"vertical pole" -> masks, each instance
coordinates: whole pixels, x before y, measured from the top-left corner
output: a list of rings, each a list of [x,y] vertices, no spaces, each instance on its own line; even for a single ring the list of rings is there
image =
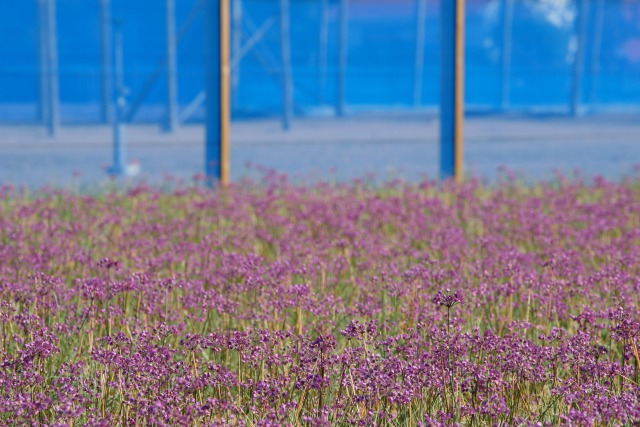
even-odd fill
[[[441,0],[440,7],[441,13],[441,81],[440,120],[440,147],[441,175],[443,179],[455,177],[456,182],[462,182],[463,150],[464,78],[464,0]]]
[[[243,35],[242,26],[242,0],[232,0],[232,17],[233,21],[232,26],[232,50],[231,48],[232,57],[235,57],[240,51],[242,47],[242,33]],[[233,107],[237,108],[239,101],[240,68],[242,58],[240,57],[235,63],[231,71],[232,103]]]
[[[426,0],[417,0],[416,27],[416,48],[415,55],[414,78],[413,102],[416,107],[420,105],[422,100],[422,88],[424,64],[425,36],[426,4]]]
[[[593,35],[592,42],[590,73],[591,75],[589,89],[589,102],[593,108],[596,101],[597,86],[600,70],[600,60],[603,34],[604,14],[604,10],[605,4],[604,0],[596,0]]]
[[[59,127],[59,103],[58,68],[57,41],[56,11],[55,4],[55,0],[48,0],[47,5],[47,50],[48,102],[48,119],[47,126],[49,135],[54,137],[57,132]]]
[[[47,25],[47,0],[37,0],[38,42],[38,76],[39,88],[38,111],[38,123],[45,125],[48,121],[48,76],[47,71],[48,45],[47,38],[48,34]]]
[[[112,76],[111,23],[110,0],[100,0],[100,26],[101,48],[101,109],[100,114],[102,123],[110,123],[112,119],[112,85],[111,80]]]
[[[336,113],[338,117],[344,117],[345,111],[345,99],[346,85],[345,81],[347,64],[348,46],[348,0],[339,0],[339,20],[338,43],[337,91],[336,108]]]
[[[177,129],[178,125],[177,90],[177,64],[176,53],[177,49],[176,44],[175,5],[175,0],[166,0],[166,54],[167,62],[166,66],[167,72],[166,103],[166,116],[164,126],[165,132],[173,132]]]
[[[580,107],[582,95],[583,78],[586,44],[586,32],[589,0],[576,0],[577,14],[576,22],[577,46],[574,62],[570,110],[572,116],[577,117],[580,113]]]
[[[502,0],[502,40],[501,63],[501,75],[500,82],[501,88],[500,107],[503,112],[509,108],[509,95],[510,87],[511,65],[513,16],[514,4],[513,0]]]
[[[280,0],[280,29],[281,55],[282,67],[281,72],[283,95],[282,127],[284,131],[290,129],[292,114],[292,83],[291,66],[290,43],[290,7],[289,0]]]
[[[220,51],[221,75],[220,80],[221,104],[221,119],[222,124],[221,129],[221,183],[226,186],[230,181],[230,147],[229,143],[230,137],[230,17],[229,0],[220,0],[220,13],[221,17],[220,34]]]
[[[229,0],[205,0],[205,66],[206,114],[205,157],[205,174],[210,185],[217,181],[224,185],[228,184],[229,180],[229,42]]]
[[[126,150],[124,128],[124,112],[126,105],[126,89],[124,85],[123,40],[121,26],[119,22],[114,22],[115,75],[115,94],[116,98],[115,115],[115,119],[113,123],[113,163],[109,170],[109,174],[113,176],[121,176],[125,175],[126,170]]]
[[[320,6],[321,8],[319,36],[319,52],[318,83],[319,87],[318,92],[318,105],[324,105],[325,100],[327,73],[328,37],[329,31],[328,32],[329,24],[329,9],[328,0],[321,0]]]

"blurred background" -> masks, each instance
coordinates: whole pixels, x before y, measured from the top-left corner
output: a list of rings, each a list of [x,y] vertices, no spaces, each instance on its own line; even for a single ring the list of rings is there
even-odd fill
[[[230,0],[231,102],[231,179],[252,173],[254,164],[286,173],[296,179],[326,179],[347,180],[370,174],[380,179],[437,177],[439,168],[440,0]],[[0,4],[0,183],[33,186],[78,184],[93,185],[107,180],[117,134],[130,176],[156,182],[172,177],[189,181],[204,170],[204,86],[205,23],[202,0],[25,0]],[[570,175],[577,169],[587,176],[599,174],[615,180],[632,173],[640,160],[640,0],[466,0],[465,174],[495,179],[505,167],[526,179],[549,178],[557,171]]]

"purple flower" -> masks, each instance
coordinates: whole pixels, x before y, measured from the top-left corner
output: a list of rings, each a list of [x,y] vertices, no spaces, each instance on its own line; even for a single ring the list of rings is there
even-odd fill
[[[460,290],[456,290],[453,294],[449,288],[443,293],[440,289],[433,298],[432,302],[438,306],[444,306],[450,308],[458,304],[464,303],[464,299]]]

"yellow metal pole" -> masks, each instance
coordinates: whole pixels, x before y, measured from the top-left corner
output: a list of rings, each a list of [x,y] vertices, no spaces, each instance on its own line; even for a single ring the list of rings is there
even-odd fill
[[[464,77],[465,69],[464,65],[465,27],[465,0],[453,0],[457,2],[456,13],[455,44],[455,116],[454,144],[455,148],[454,153],[454,176],[456,182],[461,183],[463,179],[463,132],[464,110]]]
[[[220,0],[220,61],[221,67],[220,80],[220,94],[221,98],[220,106],[221,122],[220,179],[222,185],[227,185],[230,181],[230,146],[229,142],[230,136],[230,54],[230,9],[229,0]]]

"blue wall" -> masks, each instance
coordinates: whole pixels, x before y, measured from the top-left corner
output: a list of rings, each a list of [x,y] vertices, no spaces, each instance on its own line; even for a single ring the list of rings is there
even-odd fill
[[[412,106],[415,41],[415,5],[413,0],[351,0],[349,34],[349,64],[347,72],[347,104],[353,106]],[[575,4],[570,1],[515,1],[510,99],[513,106],[567,106],[570,98],[573,59],[575,52]],[[60,67],[60,94],[64,121],[96,120],[100,85],[99,0],[57,0],[58,43]],[[604,34],[594,101],[600,104],[619,104],[640,106],[640,1],[607,0],[604,17]],[[21,119],[35,120],[35,103],[38,98],[36,0],[0,1],[0,106],[19,104],[33,105]],[[466,47],[467,67],[466,100],[471,105],[493,107],[498,105],[500,94],[501,17],[499,0],[468,2]],[[135,96],[163,56],[165,37],[165,19],[164,2],[160,0],[113,0],[113,16],[123,20],[123,27],[126,82]],[[298,114],[317,107],[319,96],[319,72],[318,65],[320,0],[291,0],[291,30],[294,94]],[[250,53],[241,61],[240,84],[234,96],[234,116],[277,113],[282,105],[278,78],[268,74],[255,55]],[[203,20],[200,15],[178,48],[179,102],[185,106],[203,87]],[[439,41],[438,0],[428,0],[423,97],[424,104],[435,106],[438,98],[438,67]],[[335,99],[337,24],[337,2],[332,0],[330,6],[329,49],[325,99],[330,105]],[[243,0],[244,11],[258,27],[267,19],[278,14],[278,0]],[[279,66],[279,28],[276,20],[257,48],[276,73]],[[156,84],[145,105],[160,106],[164,100],[164,76]],[[587,49],[583,100],[588,101],[593,79],[590,75],[593,58]],[[192,8],[195,0],[176,0],[178,29]],[[91,105],[93,109],[71,109],[74,104]],[[7,121],[6,109],[0,109],[0,121]],[[594,16],[592,7],[590,15],[590,30]],[[593,35],[590,31],[587,41],[590,45]]]

